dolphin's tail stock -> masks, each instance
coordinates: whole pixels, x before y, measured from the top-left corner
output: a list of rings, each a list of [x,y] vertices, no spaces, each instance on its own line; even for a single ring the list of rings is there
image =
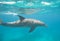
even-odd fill
[[[2,20],[0,18],[0,24],[2,24]]]

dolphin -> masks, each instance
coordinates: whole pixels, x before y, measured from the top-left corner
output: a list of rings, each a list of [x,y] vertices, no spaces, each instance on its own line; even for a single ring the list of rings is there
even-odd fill
[[[19,20],[11,22],[2,22],[2,20],[0,20],[0,25],[12,27],[21,27],[25,26],[26,27],[30,27],[30,31],[29,32],[35,31],[34,30],[35,28],[39,26],[43,26],[46,27],[46,24],[44,22],[34,19],[28,19],[22,16],[18,15],[17,15],[19,18]]]

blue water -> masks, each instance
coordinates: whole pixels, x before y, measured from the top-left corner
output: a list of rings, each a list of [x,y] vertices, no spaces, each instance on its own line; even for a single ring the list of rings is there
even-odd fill
[[[44,11],[40,11],[36,13],[32,14],[18,14],[25,17],[26,18],[32,18],[38,20],[40,20],[46,23],[48,27],[47,28],[45,27],[37,27],[33,32],[29,33],[30,28],[19,28],[15,27],[17,28],[11,27],[9,27],[0,25],[0,41],[60,41],[60,4],[56,4],[54,5],[58,7],[46,7],[45,5],[45,8],[43,7],[40,8],[46,9]],[[3,13],[5,12],[10,11],[12,10],[13,12],[13,10],[16,11],[16,10],[10,8],[14,7],[15,6],[10,7],[12,6],[2,5],[2,7],[0,3],[0,12],[4,12],[2,13],[0,13],[0,19],[2,19],[4,23],[5,22],[14,21],[20,19],[16,16],[11,15],[13,14],[9,15]],[[54,0],[54,2],[55,2],[55,1]],[[7,8],[8,8],[8,9],[7,10]]]

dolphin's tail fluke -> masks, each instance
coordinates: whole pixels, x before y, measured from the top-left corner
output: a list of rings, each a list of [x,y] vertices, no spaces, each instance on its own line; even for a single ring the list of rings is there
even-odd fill
[[[0,24],[2,24],[2,20],[0,18]]]

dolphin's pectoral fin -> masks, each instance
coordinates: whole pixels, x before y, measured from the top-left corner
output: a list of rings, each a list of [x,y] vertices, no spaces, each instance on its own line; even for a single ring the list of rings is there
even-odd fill
[[[21,21],[23,21],[25,18],[19,15],[18,15]]]
[[[33,28],[32,26],[29,32],[32,32],[36,27],[33,26]]]

